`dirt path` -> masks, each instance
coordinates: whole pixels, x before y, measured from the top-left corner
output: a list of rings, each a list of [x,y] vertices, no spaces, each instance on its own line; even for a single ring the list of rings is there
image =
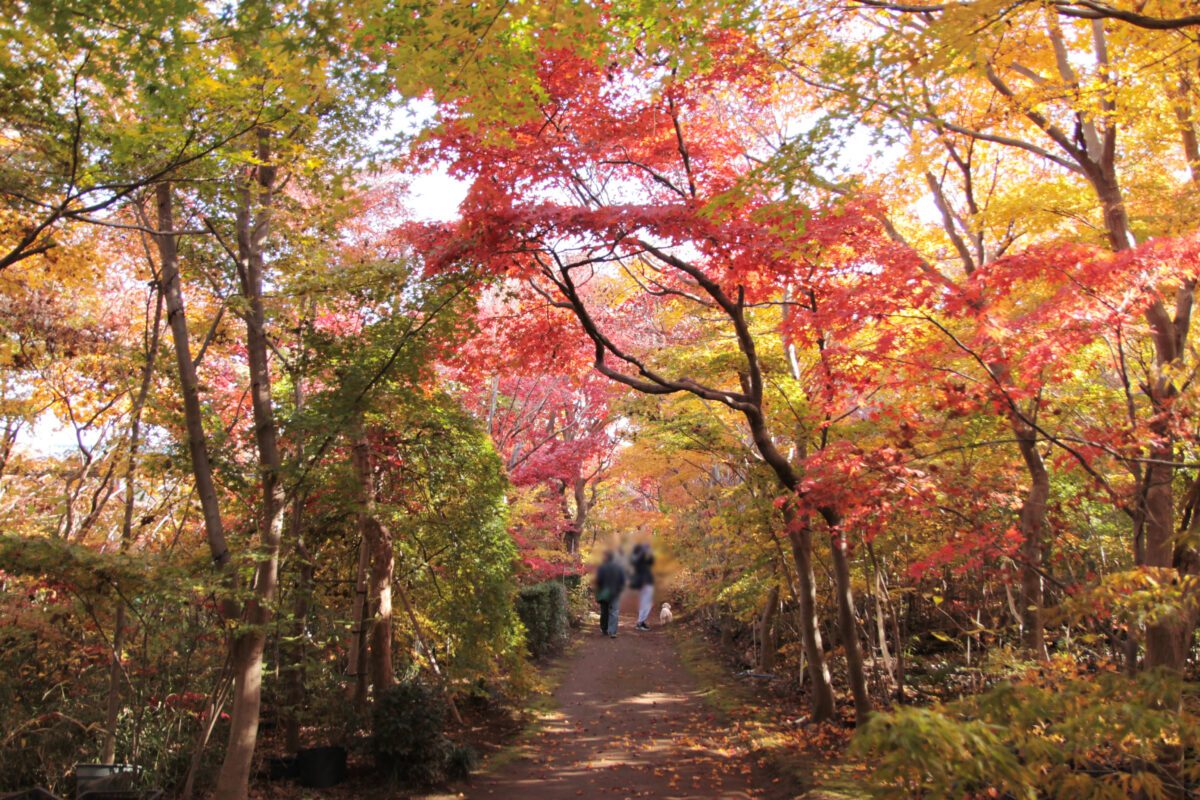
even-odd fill
[[[566,677],[555,695],[557,711],[525,748],[523,757],[474,778],[451,797],[536,800],[577,797],[700,799],[762,798],[769,800],[791,797],[753,758],[740,751],[721,717],[703,704],[692,677],[683,669],[668,633],[657,626],[650,632],[634,631],[629,616],[623,615],[617,639],[601,636],[597,625],[590,625],[566,666]]]

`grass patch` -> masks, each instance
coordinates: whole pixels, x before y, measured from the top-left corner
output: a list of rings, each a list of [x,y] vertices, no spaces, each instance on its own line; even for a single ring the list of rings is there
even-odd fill
[[[672,638],[685,670],[693,677],[700,688],[699,693],[706,705],[727,716],[753,707],[753,697],[746,687],[732,682],[727,667],[713,656],[711,645],[698,633],[690,628],[680,626],[671,628]]]
[[[530,743],[557,713],[560,705],[553,695],[563,681],[581,641],[577,631],[573,631],[562,653],[539,667],[533,684],[533,688],[521,711],[525,721],[524,726],[511,743],[487,757],[473,775],[488,774],[526,755]]]

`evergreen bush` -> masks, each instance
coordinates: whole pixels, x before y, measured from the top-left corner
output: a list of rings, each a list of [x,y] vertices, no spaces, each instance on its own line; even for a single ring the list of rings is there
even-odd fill
[[[445,776],[454,747],[445,735],[446,711],[445,701],[424,684],[417,681],[406,681],[397,684],[376,698],[372,715],[372,733],[370,748],[378,771],[388,779],[411,785],[425,785],[436,782]]]
[[[567,639],[567,602],[565,589],[559,581],[548,581],[543,583],[525,587],[518,592],[516,606],[519,617],[526,630],[526,641],[530,654],[535,658],[541,658],[560,652]]]

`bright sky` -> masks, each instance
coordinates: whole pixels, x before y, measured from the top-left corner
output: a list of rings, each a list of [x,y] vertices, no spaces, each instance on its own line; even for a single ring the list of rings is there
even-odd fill
[[[416,177],[410,185],[410,199],[408,204],[415,219],[427,221],[450,221],[458,216],[458,206],[464,198],[468,187],[467,183],[452,178],[442,171]]]

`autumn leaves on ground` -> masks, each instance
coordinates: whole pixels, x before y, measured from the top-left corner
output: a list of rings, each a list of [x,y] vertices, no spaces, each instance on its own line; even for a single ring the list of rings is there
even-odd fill
[[[591,681],[623,711],[616,720],[565,701],[539,732],[551,783],[594,772],[659,793],[783,791],[789,751],[826,791],[881,797],[1191,797],[1200,792],[1197,625],[1200,620],[1200,416],[1193,318],[1200,267],[1200,17],[1182,0],[623,2],[504,0],[5,0],[0,7],[0,793],[41,786],[61,796],[101,789],[222,800],[358,786],[372,794],[529,779],[531,764],[498,764],[570,634],[595,611],[591,572],[608,550],[624,568],[634,544],[651,546],[669,599],[717,668],[702,682],[640,683],[678,675],[661,631],[611,642],[586,632],[561,681]],[[680,718],[645,721],[640,697],[685,697]],[[740,686],[710,724],[690,693]],[[600,717],[645,737],[598,741]]]

